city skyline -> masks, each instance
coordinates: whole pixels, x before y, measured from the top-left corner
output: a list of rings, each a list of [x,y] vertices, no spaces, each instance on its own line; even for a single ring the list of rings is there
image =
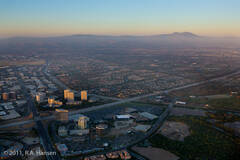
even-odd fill
[[[88,1],[71,1],[67,4],[65,0],[39,1],[22,1],[18,0],[8,1],[4,0],[1,1],[0,10],[1,25],[0,32],[0,38],[19,36],[57,36],[73,34],[122,35],[148,35],[177,32],[192,32],[199,35],[216,36],[240,36],[240,17],[239,19],[240,12],[238,8],[240,2],[235,0],[231,0],[227,2],[222,0],[218,1],[214,0],[210,2],[206,1],[193,2],[188,0],[180,1],[163,2],[151,0],[147,1],[142,0],[138,1],[135,0],[129,1],[124,0],[118,1],[105,0],[101,1],[92,0]]]

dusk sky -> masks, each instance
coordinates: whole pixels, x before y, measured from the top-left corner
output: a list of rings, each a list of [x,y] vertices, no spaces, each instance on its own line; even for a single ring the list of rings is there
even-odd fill
[[[218,36],[240,36],[240,0],[164,0],[166,1],[158,0],[0,0],[0,37],[21,36],[46,36],[76,34],[97,34],[130,35],[146,35],[186,31],[201,35]]]

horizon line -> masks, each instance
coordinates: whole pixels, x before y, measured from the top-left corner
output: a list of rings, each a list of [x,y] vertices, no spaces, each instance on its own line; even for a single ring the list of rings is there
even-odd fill
[[[48,38],[59,37],[76,36],[104,36],[121,37],[128,37],[126,36],[133,37],[142,37],[159,36],[170,35],[175,33],[179,33],[181,34],[185,33],[189,33],[199,37],[218,38],[240,38],[240,36],[234,36],[230,35],[222,36],[218,36],[204,35],[196,34],[192,32],[182,31],[184,32],[170,32],[166,33],[150,34],[107,34],[89,33],[84,33],[66,34],[48,35],[29,35],[23,36],[25,35],[8,36],[0,36],[0,39],[4,39],[19,38]]]

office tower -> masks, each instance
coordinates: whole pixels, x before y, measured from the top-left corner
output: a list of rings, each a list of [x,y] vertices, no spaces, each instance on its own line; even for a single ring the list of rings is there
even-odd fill
[[[64,90],[64,99],[68,100],[69,101],[74,101],[74,92],[70,90]]]
[[[39,104],[40,103],[44,100],[45,96],[45,93],[42,92],[38,92],[36,95],[36,100]]]
[[[78,123],[78,127],[82,129],[86,129],[87,127],[88,117],[84,116],[80,116],[82,117],[79,117]]]
[[[64,90],[64,99],[67,99],[68,95],[68,92],[71,90],[66,89],[68,90]]]
[[[52,107],[55,101],[56,100],[52,97],[49,97],[48,99],[48,103],[50,107]]]
[[[83,101],[87,101],[87,91],[81,91],[81,100]]]

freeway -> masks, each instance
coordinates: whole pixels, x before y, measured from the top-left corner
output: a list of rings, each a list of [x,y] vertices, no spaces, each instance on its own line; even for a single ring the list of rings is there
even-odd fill
[[[45,128],[40,120],[36,121],[36,127],[40,136],[40,141],[43,146],[43,147],[45,151],[46,153],[47,151],[46,158],[49,160],[59,160],[61,159],[59,155],[57,153],[51,142],[51,140],[48,133],[47,129]]]
[[[131,143],[124,147],[116,149],[116,150],[120,150],[128,148],[130,148],[135,145],[143,141],[153,135],[160,127],[164,121],[168,116],[172,109],[175,102],[175,100],[173,100],[168,106],[164,112],[160,115],[158,119],[155,123],[150,129],[142,138],[135,141]]]
[[[3,128],[22,125],[34,122],[36,122],[36,127],[40,137],[41,144],[42,144],[45,151],[45,152],[52,153],[57,153],[55,154],[47,154],[46,157],[49,160],[59,160],[60,158],[52,144],[50,137],[47,130],[44,127],[41,121],[43,119],[52,119],[56,118],[54,116],[44,117],[39,117],[38,113],[34,103],[32,100],[32,98],[28,98],[28,106],[31,110],[33,114],[33,119],[35,120],[28,120],[20,122],[14,122],[9,124],[1,125],[0,128]],[[161,94],[162,93],[168,93],[174,91],[183,89],[196,86],[201,85],[212,82],[221,80],[226,78],[240,73],[240,71],[238,72],[237,72],[226,75],[208,80],[203,81],[190,84],[174,88],[156,92],[131,98],[119,100],[115,102],[92,107],[88,108],[81,109],[69,112],[69,116],[71,116],[75,114],[82,113],[105,108],[124,103],[135,101],[144,98]],[[166,117],[167,117],[173,106],[172,102],[168,107],[153,126],[143,138],[132,143],[127,146],[124,147],[126,148],[131,147],[131,146],[136,144],[152,135],[154,133],[155,133]],[[44,73],[46,74],[53,79],[55,83],[61,86],[66,89],[68,87],[52,76],[46,72]]]
[[[158,95],[162,93],[168,93],[174,91],[183,89],[200,85],[206,84],[212,82],[221,80],[234,75],[239,74],[240,74],[240,71],[238,71],[230,74],[215,78],[208,80],[203,81],[190,84],[189,84],[182,86],[170,89],[165,90],[152,93],[135,97],[126,99],[123,99],[116,102],[106,104],[95,106],[89,107],[91,108],[86,108],[73,111],[71,111],[69,112],[69,116],[80,113],[83,113],[96,110],[101,109],[107,108],[112,106],[121,104],[138,100],[142,98],[146,98],[152,96]],[[1,125],[0,128],[4,128],[12,126],[15,126],[23,124],[31,123],[31,121],[29,120],[25,121],[19,122],[14,122],[9,124]],[[41,117],[40,119],[48,120],[53,119],[54,119],[54,116],[50,116],[48,117]]]
[[[118,105],[124,103],[135,101],[140,99],[149,97],[158,95],[162,93],[168,93],[174,91],[183,89],[200,85],[216,81],[235,75],[240,73],[240,71],[239,71],[218,77],[203,81],[193,83],[178,87],[161,91],[156,92],[131,98],[125,99],[121,99],[109,97],[102,96],[98,95],[94,95],[94,96],[98,96],[100,98],[108,98],[113,100],[117,100],[117,102],[110,103],[97,106],[94,106],[89,108],[81,109],[74,111],[70,111],[69,113],[70,115],[92,111],[99,109],[102,109],[116,105]],[[68,87],[56,78],[48,73],[47,70],[47,66],[46,66],[43,71],[51,80],[62,88],[65,89],[69,88]]]
[[[142,142],[150,137],[156,133],[163,123],[164,121],[169,115],[174,105],[176,100],[174,99],[168,106],[164,111],[158,118],[157,120],[143,137],[132,142],[122,147],[116,148],[115,149],[110,151],[106,151],[98,152],[98,154],[105,154],[109,152],[112,152],[122,150],[128,150],[131,154],[134,157],[139,160],[147,160],[144,157],[131,151],[131,147],[132,147],[141,142]]]
[[[106,108],[114,105],[118,105],[124,103],[135,101],[140,99],[149,97],[158,95],[164,93],[168,93],[173,91],[180,90],[196,86],[206,84],[212,82],[221,80],[234,75],[239,74],[240,74],[240,71],[238,71],[230,74],[215,78],[208,80],[193,83],[178,87],[161,91],[156,92],[144,95],[141,95],[136,97],[124,99],[120,100],[116,102],[105,104],[98,106],[96,106],[88,108],[78,110],[69,112],[71,114],[69,115],[75,114],[87,112],[95,110],[100,109]]]
[[[145,140],[146,139],[147,139],[156,132],[157,132],[157,131],[160,127],[164,121],[168,116],[170,114],[171,110],[172,109],[175,102],[175,99],[173,102],[169,104],[167,109],[161,114],[156,122],[147,133],[144,137],[135,141],[128,145],[121,149],[123,149],[130,148],[135,145]],[[140,155],[135,153],[130,150],[128,150],[136,159],[141,160],[146,160],[146,158]]]
[[[121,100],[123,99],[113,97],[109,97],[100,95],[93,94],[89,94],[87,95],[92,96],[103,99],[107,99],[117,101]]]
[[[32,123],[35,121],[31,119],[29,120],[27,120],[16,122],[5,124],[0,126],[0,129],[6,128],[10,127],[19,126]]]

